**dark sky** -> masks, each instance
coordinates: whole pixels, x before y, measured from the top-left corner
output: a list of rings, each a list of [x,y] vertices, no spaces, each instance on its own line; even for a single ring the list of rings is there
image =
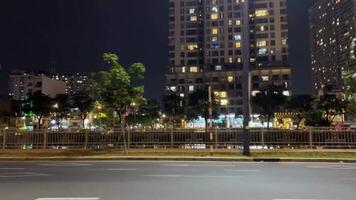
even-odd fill
[[[168,10],[168,0],[27,0],[0,0],[0,63],[3,69],[0,75],[0,94],[7,94],[7,73],[12,69],[49,69],[50,63],[55,63],[57,72],[90,72],[105,68],[101,56],[103,52],[114,52],[119,55],[123,64],[128,65],[134,62],[143,62],[147,68],[145,83],[146,95],[153,98],[159,98],[164,88],[164,74],[167,68],[167,46],[168,24],[167,20]],[[308,21],[307,10],[314,0],[289,0],[290,45],[291,63],[294,67],[294,88],[296,93],[308,93],[311,89],[308,44]]]

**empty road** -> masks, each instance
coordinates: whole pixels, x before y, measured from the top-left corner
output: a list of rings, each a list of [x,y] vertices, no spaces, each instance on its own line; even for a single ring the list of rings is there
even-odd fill
[[[86,162],[60,161],[29,161],[27,162],[0,162],[0,200],[142,200],[220,200],[224,199],[245,200],[356,200],[356,164],[330,163],[262,163],[193,162],[115,161],[90,161]]]

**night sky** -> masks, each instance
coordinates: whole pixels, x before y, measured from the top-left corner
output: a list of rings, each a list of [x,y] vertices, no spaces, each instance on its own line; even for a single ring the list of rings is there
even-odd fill
[[[168,0],[26,0],[0,0],[0,63],[3,69],[0,75],[0,94],[7,94],[7,80],[8,72],[12,69],[40,69],[49,70],[50,66],[55,66],[57,72],[91,72],[105,68],[101,55],[105,52],[114,52],[120,56],[122,64],[128,65],[134,62],[143,62],[147,69],[145,84],[147,97],[160,98],[164,88],[164,76],[168,63],[167,41],[168,33]],[[289,39],[290,45],[290,62],[294,68],[294,93],[309,93],[311,89],[309,52],[308,15],[307,11],[314,1],[310,0],[288,0],[290,33]]]

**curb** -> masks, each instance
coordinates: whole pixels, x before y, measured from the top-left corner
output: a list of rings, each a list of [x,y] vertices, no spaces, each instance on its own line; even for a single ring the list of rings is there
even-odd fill
[[[60,156],[56,157],[0,157],[0,161],[97,161],[157,161],[209,161],[232,162],[313,162],[336,163],[356,163],[356,159],[350,159],[326,158],[266,158],[244,157],[174,157],[162,156],[158,157],[144,156],[139,157],[135,156],[117,156],[97,157],[93,156],[85,157],[71,157]]]

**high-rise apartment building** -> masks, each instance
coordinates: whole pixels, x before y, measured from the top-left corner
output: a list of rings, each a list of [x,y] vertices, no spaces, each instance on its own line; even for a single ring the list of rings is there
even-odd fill
[[[73,74],[53,74],[49,77],[54,80],[59,80],[65,82],[67,87],[66,89],[66,93],[71,96],[71,95],[75,95],[79,93],[84,92],[87,90],[90,85],[90,80],[88,76],[83,74],[77,73]]]
[[[24,71],[13,71],[9,77],[9,96],[13,99],[19,101],[24,100],[30,95],[36,92],[40,92],[53,98],[59,94],[66,94],[66,85],[64,81],[54,80],[48,77],[44,74],[40,74],[28,73]]]
[[[342,85],[341,78],[341,74],[343,70],[356,69],[356,62],[351,57],[351,47],[352,41],[356,36],[356,0],[318,0],[309,11],[310,17],[311,59],[313,78],[313,84],[314,94],[316,94],[325,87],[329,86],[334,89],[341,89]]]
[[[245,41],[249,43],[249,58],[251,82],[251,94],[253,95],[267,85],[283,85],[285,95],[291,95],[291,69],[288,63],[288,33],[287,10],[287,0],[169,0],[169,72],[167,76],[167,90],[175,92],[186,98],[191,93],[198,89],[202,89],[212,85],[214,93],[219,94],[221,111],[225,113],[240,113],[242,109],[242,73],[243,61],[244,32],[250,33]],[[243,5],[248,2],[250,8],[245,11]],[[248,15],[243,14],[248,11]]]

